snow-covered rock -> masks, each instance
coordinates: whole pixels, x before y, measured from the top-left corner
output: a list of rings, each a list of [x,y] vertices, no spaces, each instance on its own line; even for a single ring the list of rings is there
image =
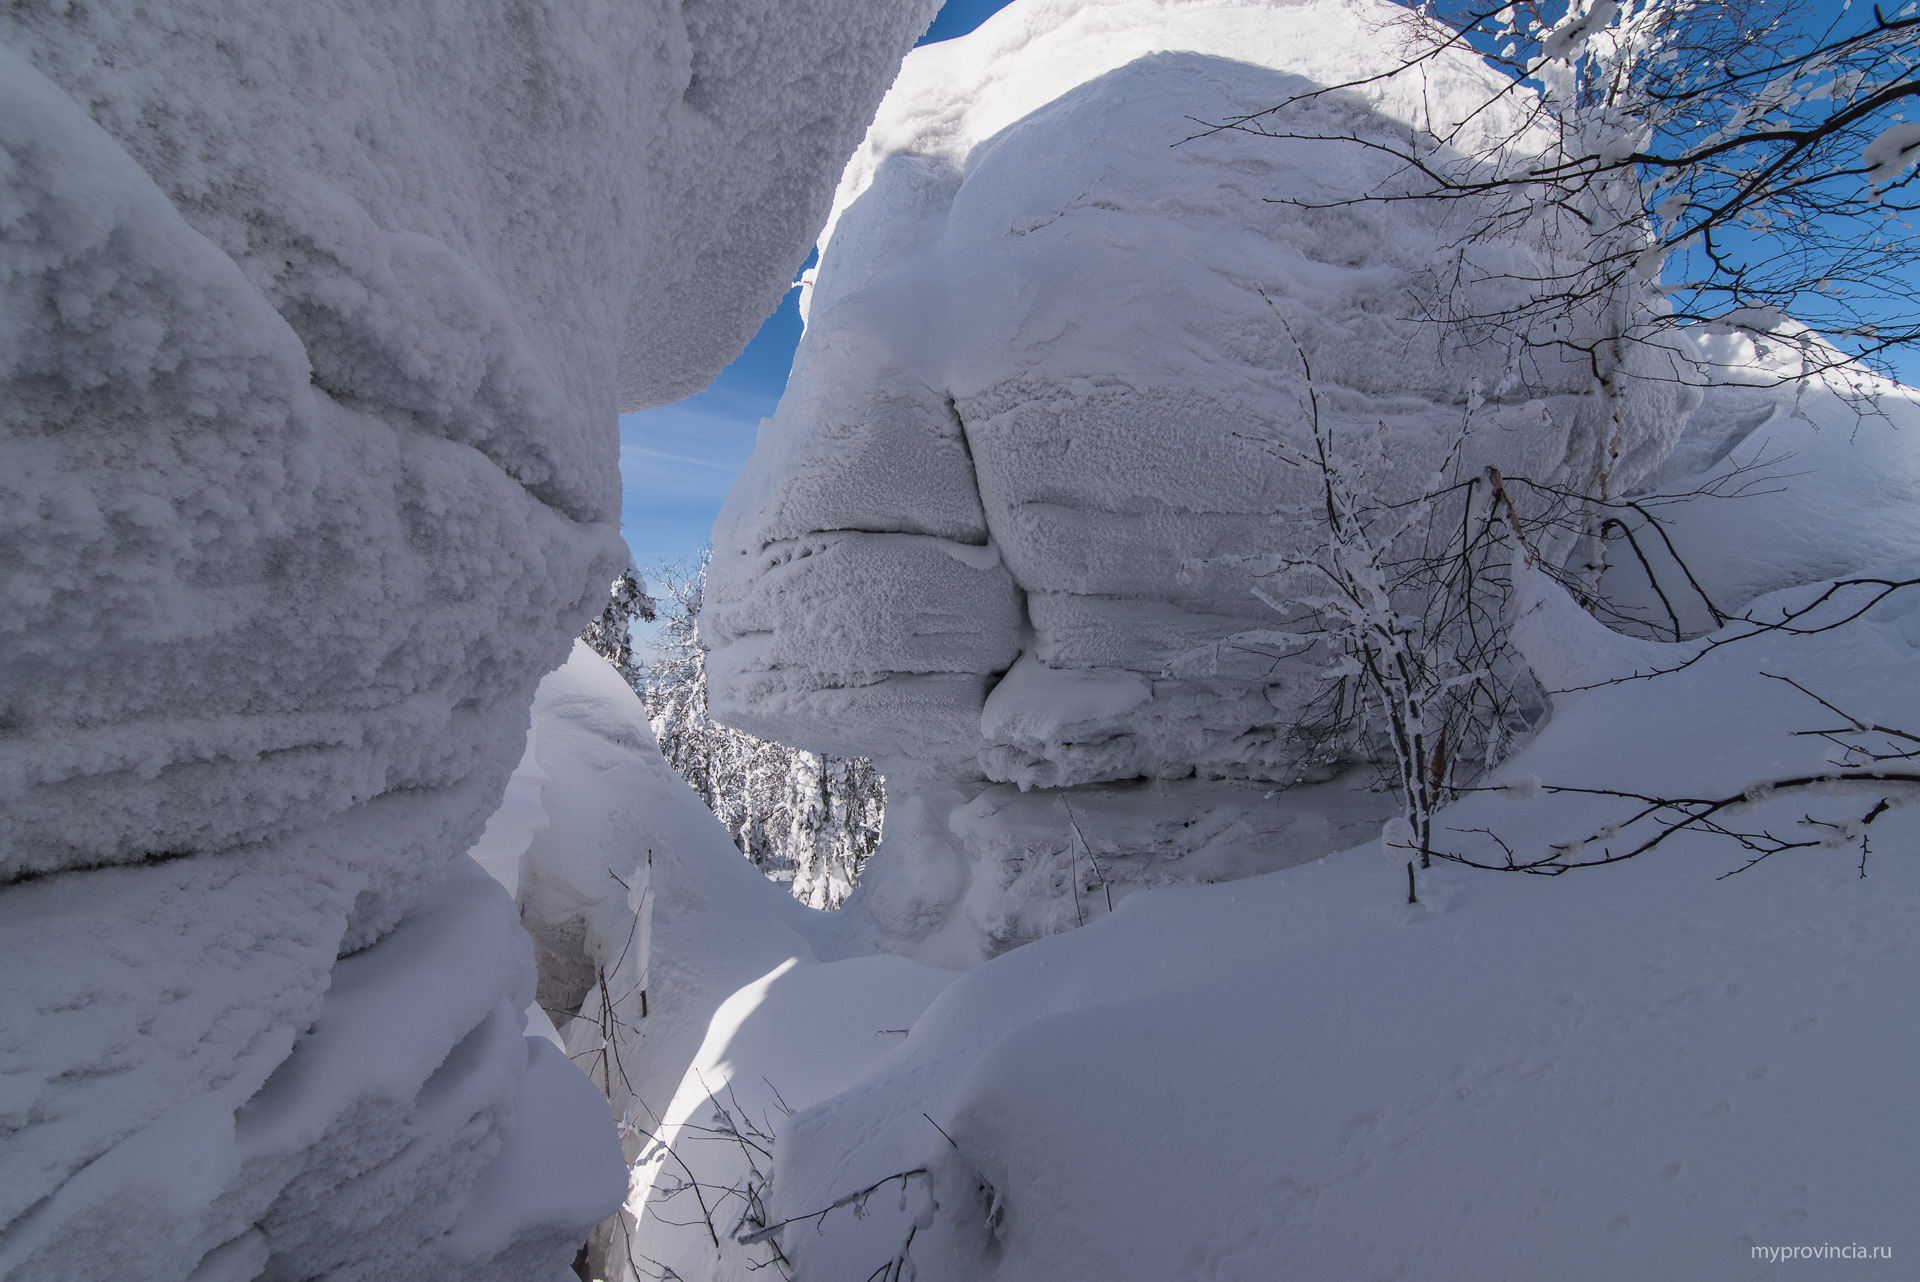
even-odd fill
[[[16,6],[0,17],[0,910],[0,1277],[537,1277],[607,1209],[618,1185],[595,1159],[583,1078],[521,1035],[532,975],[523,940],[492,883],[449,879],[521,757],[529,702],[626,556],[617,529],[616,409],[665,402],[703,386],[771,311],[829,207],[832,180],[931,4],[524,4],[106,3]],[[553,1143],[589,1154],[555,1184]]]
[[[1841,744],[1800,732],[1864,717],[1904,729],[1920,718],[1920,593],[1903,589],[1845,629],[1733,643],[1669,678],[1569,690],[1696,657],[1701,645],[1627,637],[1602,626],[1542,575],[1523,581],[1516,641],[1556,696],[1554,719],[1480,791],[1438,815],[1444,849],[1498,863],[1501,840],[1524,857],[1587,837],[1603,848],[1636,805],[1586,789],[1755,799],[1728,826],[1816,840],[1730,877],[1754,852],[1705,832],[1682,833],[1632,862],[1545,879],[1437,866],[1407,905],[1404,866],[1353,835],[1328,837],[1343,852],[1304,866],[1215,886],[1164,887],[1086,906],[1085,930],[1044,919],[1040,939],[957,976],[843,953],[861,918],[801,914],[747,874],[708,818],[710,858],[680,858],[656,882],[675,924],[655,934],[657,959],[694,957],[683,988],[710,1017],[696,1053],[682,1025],[670,1063],[689,1066],[635,1173],[635,1249],[692,1282],[721,1282],[784,1256],[797,1276],[864,1277],[905,1256],[900,1272],[932,1281],[1391,1276],[1561,1278],[1779,1276],[1784,1251],[1830,1249],[1852,1262],[1916,1250],[1901,1177],[1920,1130],[1909,1086],[1915,1038],[1902,1020],[1920,906],[1914,785],[1894,782],[1770,797],[1753,782],[1830,769]],[[1766,528],[1799,512],[1836,509],[1875,472],[1893,496],[1920,454],[1920,438],[1843,415],[1830,385],[1805,387],[1794,460],[1755,503],[1704,501],[1669,510],[1696,548],[1804,549],[1836,573],[1920,574],[1897,504],[1833,513],[1839,534]],[[1073,805],[1087,850],[1233,816],[1230,796],[1187,807],[1141,785],[1127,814],[1091,815],[1068,793],[1001,786],[975,795],[921,793],[889,809],[889,841],[940,843],[954,830],[1045,833]],[[1709,410],[1675,457],[1675,476],[1704,476],[1764,418],[1739,393]],[[1760,561],[1711,562],[1704,583],[1731,600]],[[1817,595],[1817,583],[1743,603],[1760,613]],[[740,1194],[751,1190],[758,1222],[799,1221],[754,1243]],[[1899,423],[1912,393],[1880,385],[1878,407]],[[720,1209],[711,1238],[689,1179]],[[1794,692],[1767,674],[1797,679],[1843,713]],[[1030,894],[1018,906],[1043,919],[1054,905]]]
[[[784,1260],[798,1277],[912,1276],[932,1281],[1395,1276],[1610,1279],[1630,1276],[1777,1277],[1783,1251],[1830,1248],[1887,1267],[1916,1248],[1902,1180],[1920,1125],[1909,1095],[1915,1038],[1903,1020],[1920,899],[1912,784],[1755,799],[1730,825],[1800,839],[1817,819],[1839,848],[1789,849],[1729,878],[1752,854],[1728,838],[1693,831],[1625,864],[1545,879],[1436,866],[1408,906],[1403,863],[1383,864],[1374,841],[1268,876],[1136,894],[1088,922],[954,976],[902,959],[835,952],[833,924],[756,881],[709,818],[707,848],[683,839],[654,882],[675,923],[655,933],[657,959],[694,958],[679,991],[710,1019],[691,1058],[683,1021],[670,1060],[688,1068],[636,1165],[632,1269],[615,1256],[606,1276],[628,1282],[664,1264],[687,1282],[721,1282]],[[1444,849],[1498,863],[1501,840],[1525,857],[1617,826],[1638,806],[1588,789],[1713,796],[1829,766],[1837,744],[1795,732],[1865,713],[1901,728],[1920,717],[1920,595],[1907,590],[1846,629],[1727,645],[1675,677],[1561,695],[1553,721],[1482,791],[1441,812]],[[1589,683],[1694,657],[1700,648],[1609,632],[1541,575],[1525,584],[1520,644],[1554,685]],[[1810,443],[1808,465],[1843,464],[1851,444],[1837,432]],[[1790,675],[1846,711],[1841,718],[1762,674]],[[1000,804],[1060,808],[1060,795],[1006,789]],[[1178,822],[1180,811],[1143,799],[1132,825]],[[1839,834],[1872,810],[1870,854]],[[1807,586],[1753,604],[1758,611],[1818,593]],[[907,832],[939,797],[909,800]]]
[[[1177,659],[1272,620],[1251,592],[1251,565],[1321,542],[1318,475],[1302,464],[1315,412],[1340,440],[1385,433],[1389,499],[1417,493],[1470,425],[1457,467],[1584,483],[1607,467],[1615,491],[1649,472],[1676,437],[1689,393],[1670,382],[1627,382],[1616,436],[1581,364],[1541,356],[1521,363],[1418,316],[1470,210],[1422,203],[1329,207],[1389,180],[1394,161],[1359,148],[1203,130],[1204,126],[1390,66],[1399,52],[1386,0],[1017,0],[970,35],[912,53],[841,185],[806,303],[807,328],[786,393],[718,520],[703,634],[713,646],[711,704],[724,721],[785,742],[880,759],[893,799],[996,784],[1078,789],[1089,811],[1107,804],[1109,780],[1244,781],[1250,805],[1271,789],[1326,775],[1289,732],[1323,687],[1309,662],[1227,650],[1202,666]],[[870,874],[904,884],[857,905],[896,946],[921,948],[983,875],[984,847],[954,831],[945,852],[888,838]],[[1395,80],[1329,97],[1310,109],[1326,128],[1404,137],[1410,122],[1462,116],[1492,93],[1491,73],[1470,56],[1435,58],[1416,93]],[[967,898],[968,929],[987,951],[1029,935],[1001,895]],[[1477,246],[1487,272],[1540,270],[1535,244]],[[1052,856],[1054,895],[1066,896],[1065,824],[1015,862]],[[1513,131],[1521,105],[1507,96],[1467,133]],[[1265,846],[1268,868],[1332,848],[1306,841]],[[1494,306],[1491,282],[1458,307]]]

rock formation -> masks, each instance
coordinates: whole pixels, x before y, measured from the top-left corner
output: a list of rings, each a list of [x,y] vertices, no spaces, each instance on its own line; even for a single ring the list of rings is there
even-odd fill
[[[828,207],[832,180],[930,6],[509,4],[432,7],[193,0],[160,6],[15,5],[0,23],[0,900],[0,1277],[15,1278],[524,1278],[554,1271],[621,1193],[619,1162],[605,1101],[549,1047],[522,1036],[533,963],[510,902],[464,858],[522,753],[531,698],[620,567],[615,413],[697,391],[736,352],[778,300]]]
[[[1550,354],[1522,359],[1425,318],[1470,210],[1426,204],[1340,205],[1390,179],[1395,161],[1364,149],[1203,128],[1392,64],[1396,6],[1373,0],[1166,5],[1032,0],[1006,8],[972,35],[913,53],[841,184],[806,304],[807,330],[785,395],[718,522],[706,616],[716,716],[782,742],[876,757],[890,782],[889,828],[858,909],[890,945],[959,963],[1087,919],[1068,891],[1219,879],[1306,859],[1358,841],[1383,810],[1345,785],[1267,805],[1271,791],[1326,779],[1341,763],[1305,760],[1291,730],[1324,683],[1317,663],[1217,648],[1222,639],[1275,623],[1252,589],[1260,567],[1324,540],[1308,423],[1317,412],[1334,439],[1380,445],[1382,498],[1406,498],[1446,463],[1577,483],[1606,467],[1616,490],[1657,464],[1684,422],[1685,389],[1643,380],[1622,397],[1618,429],[1594,400],[1586,367]],[[1491,72],[1467,57],[1436,60],[1420,100],[1392,83],[1317,100],[1324,125],[1382,138],[1482,101]],[[1540,271],[1540,243],[1479,246],[1490,280],[1460,306],[1498,305],[1496,270]],[[1497,110],[1480,121],[1489,138],[1519,126]],[[1144,835],[1131,814],[1152,811],[1159,826]]]

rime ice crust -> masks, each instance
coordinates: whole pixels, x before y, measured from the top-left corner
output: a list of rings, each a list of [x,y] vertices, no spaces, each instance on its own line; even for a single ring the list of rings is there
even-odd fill
[[[185,1277],[201,1263],[222,1276],[337,1270],[338,1277],[527,1277],[607,1210],[591,1187],[530,1220],[493,1210],[488,1228],[435,1245],[478,1189],[506,1200],[548,1155],[514,1117],[581,1124],[567,1076],[520,1036],[522,937],[508,912],[447,933],[415,928],[519,760],[535,683],[559,662],[620,561],[615,410],[668,401],[703,386],[773,308],[829,205],[833,179],[929,6],[745,3],[642,11],[614,3],[397,7],[190,0],[161,8],[111,1],[86,6],[16,5],[0,18],[0,853],[1,967],[10,977],[0,1035],[0,1277]],[[370,1058],[416,1034],[372,1105],[346,1098],[288,1143],[285,1215],[260,1203],[276,1186],[235,1155],[235,1113],[261,1083],[317,1046],[343,990],[339,953],[408,1002],[433,1009],[430,1032],[367,1026]],[[466,965],[449,991],[416,985],[400,954],[462,940],[508,966]],[[413,1136],[405,1169],[374,1137]],[[439,1091],[464,1055],[472,1091]],[[161,1144],[185,1128],[200,1147]]]
[[[1608,448],[1584,366],[1542,357],[1500,393],[1507,353],[1467,345],[1459,333],[1412,319],[1464,211],[1412,203],[1309,210],[1268,200],[1339,201],[1389,178],[1392,162],[1356,149],[1225,134],[1183,141],[1199,124],[1270,106],[1309,85],[1342,82],[1392,63],[1391,5],[1353,0],[1174,5],[1025,0],[965,37],[914,52],[844,177],[806,304],[808,326],[786,393],[718,521],[703,635],[713,646],[710,698],[724,720],[783,741],[883,757],[891,792],[1091,787],[1125,779],[1241,781],[1267,790],[1302,778],[1288,730],[1317,686],[1309,666],[1226,652],[1205,664],[1181,661],[1223,637],[1274,623],[1248,590],[1263,559],[1315,544],[1317,481],[1283,456],[1306,443],[1312,403],[1339,438],[1383,433],[1389,467],[1380,479],[1410,497],[1440,465],[1481,385],[1464,463],[1544,479],[1584,479]],[[871,910],[883,937],[917,941],[958,902],[947,859],[916,838],[876,859]],[[1478,105],[1489,73],[1466,57],[1434,63],[1424,104],[1385,89],[1342,94],[1313,109],[1364,135]],[[1640,382],[1623,397],[1614,493],[1663,458],[1685,418],[1685,390]],[[1048,838],[989,853],[983,831],[947,832],[972,867],[1062,860],[1067,838],[1058,824]],[[987,908],[966,897],[977,937],[1017,940],[1018,895]],[[1539,271],[1534,248],[1519,242],[1483,247],[1489,273]],[[994,715],[1019,673],[1033,716]],[[1068,688],[1105,680],[1128,699],[1079,701]],[[925,861],[929,883],[884,871],[885,860]]]

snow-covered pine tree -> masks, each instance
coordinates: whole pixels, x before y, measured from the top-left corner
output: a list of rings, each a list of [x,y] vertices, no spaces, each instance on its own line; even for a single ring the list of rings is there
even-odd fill
[[[836,908],[852,892],[862,865],[877,841],[884,812],[883,782],[871,762],[863,758],[836,758],[796,749],[789,761],[785,802],[788,824],[783,852],[792,870],[792,894],[813,908]]]
[[[651,623],[655,618],[655,601],[647,594],[645,581],[629,565],[611,585],[610,597],[601,614],[581,631],[580,638],[610,663],[631,683],[635,676],[632,658],[631,622],[635,619]]]
[[[788,885],[795,897],[816,908],[836,909],[856,886],[861,868],[878,841],[884,812],[884,781],[869,760],[830,757],[751,736],[713,721],[707,713],[706,653],[697,633],[710,553],[703,553],[694,566],[657,566],[652,574],[661,591],[654,657],[628,675],[645,706],[664,757],[721,821],[736,845],[768,878]]]

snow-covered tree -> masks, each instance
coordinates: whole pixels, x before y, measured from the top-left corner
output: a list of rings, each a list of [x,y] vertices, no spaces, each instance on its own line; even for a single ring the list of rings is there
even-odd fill
[[[1747,469],[1736,468],[1691,492],[1612,498],[1469,464],[1484,400],[1471,388],[1450,444],[1424,481],[1409,490],[1406,461],[1391,458],[1385,425],[1341,434],[1322,416],[1322,395],[1305,349],[1294,344],[1304,377],[1304,411],[1312,435],[1305,451],[1282,456],[1315,476],[1319,497],[1309,510],[1277,514],[1316,527],[1318,543],[1293,553],[1244,559],[1259,566],[1250,590],[1275,616],[1272,626],[1240,633],[1182,655],[1176,666],[1210,662],[1224,649],[1284,662],[1303,658],[1320,666],[1321,690],[1291,732],[1299,762],[1371,761],[1379,766],[1402,805],[1384,840],[1397,859],[1412,866],[1429,867],[1434,854],[1434,814],[1499,763],[1543,714],[1547,700],[1511,640],[1517,574],[1538,572],[1566,588],[1604,622],[1628,632],[1653,633],[1646,621],[1583,594],[1587,567],[1567,558],[1588,530],[1617,531],[1640,553],[1639,538],[1663,538],[1660,508],[1695,499],[1736,496],[1753,483]],[[1717,622],[1728,620],[1682,565],[1670,585],[1647,571],[1679,642],[1683,628],[1670,600],[1690,590]]]
[[[655,619],[655,603],[647,593],[645,583],[630,565],[612,582],[609,599],[600,615],[582,630],[579,637],[631,682],[635,674],[632,650],[631,624],[636,619],[649,623]]]
[[[781,851],[792,870],[792,891],[795,897],[816,908],[832,909],[845,900],[857,882],[861,868],[877,842],[884,813],[884,783],[870,761],[864,758],[838,758],[795,749],[789,761],[785,802],[788,825]]]
[[[1306,751],[1352,754],[1388,763],[1406,812],[1389,843],[1427,860],[1433,812],[1463,779],[1496,763],[1519,718],[1524,668],[1506,650],[1507,569],[1522,559],[1562,582],[1592,613],[1621,624],[1598,591],[1612,538],[1659,526],[1628,489],[1622,444],[1637,436],[1629,415],[1684,413],[1682,403],[1634,396],[1635,380],[1711,383],[1723,351],[1751,366],[1753,349],[1700,338],[1743,334],[1777,379],[1814,381],[1869,402],[1878,383],[1860,373],[1920,344],[1920,247],[1910,233],[1920,132],[1898,109],[1920,95],[1920,17],[1782,0],[1421,0],[1382,25],[1402,56],[1382,74],[1309,88],[1265,110],[1216,122],[1209,127],[1367,152],[1393,161],[1376,185],[1321,202],[1275,192],[1278,202],[1319,209],[1412,201],[1450,209],[1453,239],[1409,298],[1409,309],[1463,341],[1502,353],[1506,372],[1498,388],[1466,387],[1467,432],[1480,397],[1527,396],[1540,369],[1571,364],[1587,378],[1598,431],[1558,477],[1521,478],[1441,469],[1423,492],[1383,502],[1368,442],[1323,432],[1310,369],[1315,456],[1294,460],[1324,479],[1323,551],[1289,558],[1258,591],[1283,622],[1235,642],[1289,656],[1322,652],[1330,678],[1318,721],[1301,728]],[[1363,133],[1347,126],[1338,106],[1400,80],[1417,85],[1465,50],[1494,70],[1483,97],[1461,96],[1462,79],[1441,77],[1405,130]]]
[[[1920,131],[1899,109],[1920,97],[1920,19],[1911,3],[1898,14],[1789,0],[1420,0],[1380,32],[1402,50],[1399,63],[1380,75],[1303,91],[1266,110],[1213,123],[1219,129],[1365,150],[1398,162],[1377,186],[1321,204],[1275,193],[1282,203],[1318,207],[1436,201],[1459,210],[1457,240],[1435,263],[1419,311],[1466,340],[1506,352],[1509,372],[1498,393],[1526,386],[1529,366],[1570,361],[1587,370],[1602,429],[1570,484],[1589,498],[1575,553],[1583,599],[1608,565],[1606,501],[1622,493],[1616,475],[1635,379],[1697,384],[1716,379],[1722,345],[1698,338],[1736,333],[1753,342],[1777,379],[1840,386],[1869,409],[1879,385],[1864,375],[1920,348],[1920,248],[1911,231]],[[1465,50],[1496,72],[1484,101],[1459,101],[1457,77],[1400,136],[1368,136],[1327,126],[1327,105],[1400,79],[1424,86],[1436,62]],[[1531,268],[1485,249],[1519,242],[1535,247]],[[1497,117],[1517,123],[1488,133],[1484,123]]]
[[[703,553],[695,566],[663,566],[652,571],[661,593],[658,605],[661,625],[653,658],[630,677],[644,703],[663,755],[727,828],[737,847],[771,879],[788,884],[795,897],[816,908],[836,909],[856,886],[861,868],[878,841],[884,810],[884,782],[869,760],[831,757],[760,739],[715,722],[707,712],[706,652],[697,633],[710,553]]]
[[[1504,479],[1495,468],[1469,469],[1462,460],[1481,400],[1471,394],[1451,448],[1421,487],[1402,498],[1405,484],[1385,450],[1384,425],[1355,437],[1340,437],[1322,415],[1322,399],[1306,350],[1295,344],[1305,383],[1305,410],[1312,437],[1305,452],[1287,461],[1318,476],[1317,509],[1290,514],[1319,529],[1319,545],[1266,559],[1250,590],[1276,617],[1272,627],[1246,631],[1188,653],[1177,664],[1211,661],[1222,649],[1284,661],[1305,659],[1321,668],[1321,691],[1292,733],[1300,763],[1363,760],[1378,764],[1401,802],[1402,815],[1389,826],[1388,852],[1408,864],[1411,897],[1414,864],[1430,865],[1434,813],[1455,796],[1456,784],[1496,766],[1537,715],[1539,694],[1507,635],[1513,570],[1531,554]],[[1547,498],[1528,505],[1549,536],[1569,523]]]

